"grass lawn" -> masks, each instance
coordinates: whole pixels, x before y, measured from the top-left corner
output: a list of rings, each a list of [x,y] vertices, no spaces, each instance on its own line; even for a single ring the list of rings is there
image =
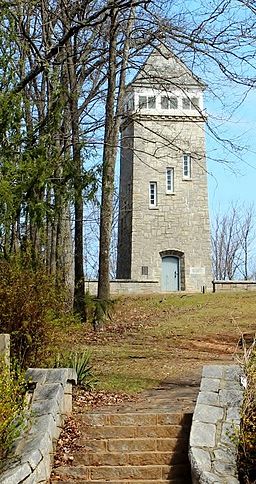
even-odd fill
[[[116,300],[114,313],[111,321],[106,322],[104,331],[95,333],[90,326],[73,323],[52,326],[51,343],[45,359],[49,365],[57,352],[65,352],[71,350],[82,350],[88,347],[92,350],[92,364],[101,389],[133,393],[148,388],[154,387],[167,378],[173,381],[198,377],[203,364],[210,362],[221,363],[235,362],[242,355],[237,345],[242,333],[256,333],[256,292],[233,292],[235,293],[181,294],[120,297]]]

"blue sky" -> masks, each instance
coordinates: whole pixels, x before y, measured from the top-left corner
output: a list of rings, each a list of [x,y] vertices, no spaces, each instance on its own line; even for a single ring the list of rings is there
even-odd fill
[[[256,209],[256,96],[256,91],[250,91],[241,105],[235,109],[233,105],[232,114],[227,102],[227,107],[226,112],[221,112],[221,108],[216,99],[207,99],[207,92],[206,95],[206,107],[209,118],[209,123],[213,122],[219,136],[233,141],[237,146],[237,152],[233,153],[230,149],[225,149],[225,145],[217,141],[212,134],[208,132],[206,150],[207,148],[208,166],[209,206],[211,216],[218,211],[223,211],[227,210],[231,203],[248,204],[255,204]],[[227,88],[224,92],[227,100],[230,96],[231,90]],[[243,98],[243,93],[240,87],[240,99]],[[237,96],[235,101],[239,104]]]

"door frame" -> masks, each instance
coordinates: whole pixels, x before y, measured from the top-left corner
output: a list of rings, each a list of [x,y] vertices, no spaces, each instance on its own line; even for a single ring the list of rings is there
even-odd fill
[[[164,292],[179,292],[180,290],[180,258],[176,256],[170,255],[165,255],[161,258],[162,264],[162,274],[160,275],[163,275],[163,268],[164,262],[162,262],[166,259],[172,259],[176,260],[177,271],[178,273],[177,281],[176,285],[177,289],[171,290],[172,289],[168,290],[168,289]]]
[[[162,250],[159,254],[161,259],[161,278],[162,276],[162,259],[165,257],[174,257],[178,259],[179,267],[179,279],[178,283],[179,287],[178,291],[185,291],[185,255],[182,251],[174,249],[168,249],[163,251]]]

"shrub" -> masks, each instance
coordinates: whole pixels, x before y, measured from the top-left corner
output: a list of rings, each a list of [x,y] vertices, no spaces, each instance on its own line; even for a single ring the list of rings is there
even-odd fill
[[[76,351],[71,351],[65,354],[62,353],[57,355],[54,363],[54,367],[59,368],[72,368],[76,371],[77,375],[77,383],[85,388],[90,389],[96,385],[97,381],[94,377],[92,371],[92,367],[90,363],[91,357],[91,353],[88,349],[80,352]]]
[[[111,300],[106,300],[97,298],[92,296],[86,291],[85,298],[85,319],[91,323],[95,331],[102,329],[106,319],[111,319],[111,316],[114,310],[115,301]]]
[[[26,420],[25,409],[26,403],[25,394],[27,387],[23,373],[16,370],[10,370],[0,361],[0,367],[1,371],[0,376],[0,458],[1,460],[6,457],[14,441],[25,427]]]
[[[0,332],[11,334],[11,355],[17,359],[21,367],[32,366],[37,363],[47,344],[49,336],[49,324],[48,317],[50,311],[58,311],[63,308],[63,301],[56,292],[54,283],[44,270],[40,269],[34,271],[30,268],[26,269],[22,268],[18,263],[11,263],[4,261],[0,261]]]
[[[256,482],[256,346],[255,341],[249,351],[250,355],[245,368],[247,383],[246,389],[244,393],[244,397],[241,416],[241,423],[239,443],[238,465],[239,469],[240,482],[246,484],[252,483]]]

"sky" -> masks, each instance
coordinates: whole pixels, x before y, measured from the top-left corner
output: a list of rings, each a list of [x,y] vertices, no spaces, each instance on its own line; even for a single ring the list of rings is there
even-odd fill
[[[216,101],[207,98],[206,92],[206,108],[211,124],[211,117],[215,118],[216,129],[218,136],[231,140],[238,145],[238,150],[236,155],[232,154],[230,150],[225,148],[222,143],[217,141],[213,135],[207,129],[206,142],[206,148],[208,163],[209,208],[211,217],[214,217],[214,213],[226,211],[232,203],[244,204],[248,205],[255,204],[256,210],[256,112],[255,108],[256,104],[256,90],[250,92],[242,103],[232,114],[229,120],[227,120],[219,114],[219,108]],[[227,89],[227,99],[231,92]]]

